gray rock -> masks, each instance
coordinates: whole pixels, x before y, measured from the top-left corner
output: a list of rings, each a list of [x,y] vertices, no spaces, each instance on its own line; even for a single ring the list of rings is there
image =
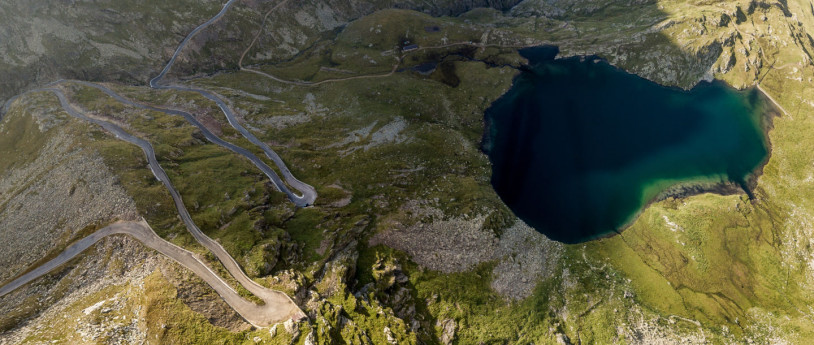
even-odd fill
[[[456,333],[457,328],[457,324],[454,320],[450,319],[446,319],[440,322],[436,325],[441,328],[442,334],[440,339],[443,345],[450,345],[454,341]]]
[[[397,344],[397,340],[394,337],[389,327],[385,326],[383,330],[384,335],[388,342],[389,343],[395,345]]]
[[[313,329],[306,337],[304,341],[304,345],[315,345],[315,335]]]

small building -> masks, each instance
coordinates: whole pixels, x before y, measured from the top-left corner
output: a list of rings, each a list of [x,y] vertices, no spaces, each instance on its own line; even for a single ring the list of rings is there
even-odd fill
[[[403,53],[404,52],[408,52],[411,51],[416,50],[420,47],[419,46],[415,44],[411,44],[402,48]]]

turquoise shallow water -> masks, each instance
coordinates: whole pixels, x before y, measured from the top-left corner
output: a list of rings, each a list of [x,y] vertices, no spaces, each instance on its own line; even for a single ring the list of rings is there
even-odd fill
[[[729,181],[745,186],[745,181],[768,156],[766,141],[760,123],[769,106],[757,90],[737,91],[720,82],[702,83],[689,91],[662,86],[618,69],[596,58],[582,57],[555,59],[558,50],[554,47],[527,48],[521,52],[530,62],[530,67],[517,77],[510,91],[494,103],[486,113],[488,131],[484,145],[493,164],[492,184],[500,196],[518,217],[550,238],[567,243],[579,243],[621,230],[649,201],[675,183],[699,181]]]

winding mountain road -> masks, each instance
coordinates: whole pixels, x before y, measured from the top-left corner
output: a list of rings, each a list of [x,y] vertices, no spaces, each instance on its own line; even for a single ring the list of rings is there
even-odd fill
[[[151,171],[169,192],[184,224],[195,239],[214,254],[232,276],[245,288],[263,301],[264,305],[257,305],[242,298],[213,271],[193,254],[162,239],[155,234],[146,222],[121,222],[110,225],[73,244],[53,260],[0,287],[0,297],[62,265],[106,236],[121,234],[130,235],[150,247],[172,258],[202,278],[233,308],[246,320],[256,326],[263,327],[288,319],[300,319],[306,316],[289,296],[282,292],[266,288],[247,277],[239,265],[220,244],[207,236],[197,227],[185,206],[179,192],[175,189],[166,173],[157,161],[153,147],[145,140],[132,135],[117,125],[100,118],[85,114],[73,107],[61,89],[54,87],[66,81],[60,80],[40,89],[30,91],[9,99],[0,110],[0,119],[9,109],[12,103],[21,95],[33,92],[51,92],[57,97],[62,107],[70,116],[98,125],[122,140],[140,147],[147,158]],[[208,140],[247,158],[269,177],[277,189],[287,194],[290,200],[300,207],[311,205],[316,197],[315,189],[295,178],[280,157],[267,145],[258,139],[238,122],[235,115],[223,100],[208,91],[178,86],[164,85],[160,83],[186,45],[197,33],[221,18],[236,0],[229,0],[218,14],[194,29],[179,45],[168,63],[158,76],[149,81],[150,86],[155,89],[195,92],[215,102],[223,112],[230,124],[252,143],[260,147],[264,152],[278,167],[289,185],[301,192],[301,196],[294,194],[271,168],[258,157],[246,149],[221,139],[210,131],[191,114],[180,110],[161,108],[132,101],[101,85],[82,81],[73,82],[98,89],[122,103],[143,109],[181,116],[200,130]]]
[[[264,327],[291,318],[299,318],[303,316],[299,308],[284,295],[269,294],[258,296],[265,301],[265,305],[257,305],[244,299],[194,254],[167,241],[158,236],[144,220],[137,222],[117,222],[99,230],[71,245],[57,257],[40,266],[0,288],[1,297],[66,263],[105,237],[113,235],[129,235],[147,246],[171,258],[200,277],[209,285],[233,308],[246,320],[257,327]]]
[[[173,90],[197,93],[216,103],[226,117],[230,125],[253,144],[261,148],[269,159],[277,166],[287,184],[299,191],[302,195],[297,195],[292,192],[282,183],[278,187],[298,206],[303,207],[312,205],[317,196],[316,189],[294,177],[280,156],[266,144],[241,125],[234,113],[221,98],[206,90],[174,85],[166,85],[161,83],[184,48],[192,38],[205,28],[219,20],[227,11],[236,0],[229,0],[219,13],[190,32],[181,42],[167,64],[161,72],[149,82],[150,87],[156,89]]]
[[[195,116],[188,112],[176,109],[162,108],[139,103],[124,97],[112,90],[102,85],[84,81],[74,80],[60,82],[70,82],[97,89],[103,92],[117,101],[124,104],[143,109],[160,112],[171,115],[182,116],[190,123],[200,130],[207,140],[215,144],[225,148],[248,159],[266,175],[272,182],[277,190],[286,192],[290,199],[293,195],[274,170],[253,153],[241,147],[224,140],[211,132],[208,128],[195,118]]]
[[[238,282],[254,295],[266,302],[265,308],[269,309],[266,319],[280,321],[290,317],[299,318],[304,317],[303,313],[287,295],[281,292],[265,288],[247,277],[238,264],[219,243],[204,234],[194,222],[184,204],[180,194],[173,186],[167,174],[157,161],[154,150],[150,143],[140,138],[134,136],[115,124],[84,114],[73,107],[60,89],[52,88],[33,90],[51,92],[58,98],[63,109],[70,115],[81,120],[95,124],[114,134],[117,138],[140,147],[146,156],[149,165],[155,177],[162,182],[172,197],[179,215],[189,231],[198,242],[211,251]],[[251,315],[248,319],[243,312],[248,312],[245,308],[241,311],[237,308],[243,308],[241,304],[233,305],[222,295],[227,302],[246,319],[257,326],[267,326],[271,323],[255,323],[256,319]],[[69,256],[71,247],[67,251]],[[16,280],[8,285],[15,284]],[[215,287],[212,282],[206,281],[211,284]],[[25,283],[20,283],[17,287]],[[293,308],[297,311],[292,312]]]
[[[172,258],[202,278],[235,310],[246,320],[256,326],[263,327],[288,319],[299,319],[307,317],[286,293],[263,287],[246,276],[238,264],[219,243],[205,235],[194,222],[184,204],[180,194],[174,187],[166,173],[157,161],[153,147],[148,141],[132,135],[117,125],[100,118],[85,114],[73,107],[61,89],[54,87],[66,81],[60,80],[40,89],[33,90],[11,98],[0,109],[0,119],[7,113],[12,103],[22,95],[33,92],[51,92],[57,97],[62,107],[70,116],[98,125],[122,140],[140,147],[144,153],[153,174],[167,189],[185,226],[195,239],[214,254],[232,276],[245,288],[263,301],[264,305],[257,305],[244,299],[194,254],[157,236],[145,221],[135,222],[118,222],[110,225],[73,244],[55,258],[8,283],[0,287],[1,297],[64,264],[107,236],[121,234],[129,235],[163,254]],[[156,89],[195,92],[216,103],[226,117],[231,126],[252,143],[262,149],[266,155],[280,170],[288,185],[299,191],[301,195],[294,194],[275,172],[258,157],[246,149],[221,139],[210,131],[191,114],[180,110],[161,108],[132,101],[101,85],[82,81],[73,82],[98,89],[122,103],[143,109],[181,116],[200,130],[208,140],[247,158],[269,177],[277,189],[287,194],[290,200],[298,206],[303,207],[312,205],[317,195],[313,187],[295,178],[280,157],[266,144],[258,139],[239,123],[234,113],[221,98],[206,90],[163,84],[161,82],[185,46],[196,34],[222,17],[236,0],[229,0],[216,15],[197,27],[184,38],[163,70],[149,82],[150,87]]]
[[[198,33],[210,25],[216,22],[223,17],[235,1],[236,0],[228,0],[224,5],[220,12],[219,12],[214,16],[191,31],[181,42],[177,47],[172,56],[161,72],[149,82],[150,87],[155,88],[160,88],[159,83],[170,70],[175,61],[189,41]]]

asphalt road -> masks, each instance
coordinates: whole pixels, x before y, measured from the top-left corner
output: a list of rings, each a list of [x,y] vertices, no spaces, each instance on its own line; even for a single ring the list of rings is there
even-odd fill
[[[149,82],[150,86],[157,89],[159,81],[168,73],[175,61],[191,38],[195,36],[199,32],[224,16],[235,0],[229,0],[224,5],[221,11],[214,16],[191,31],[178,46],[168,63],[160,73]]]
[[[266,305],[257,305],[244,299],[194,254],[167,241],[157,236],[147,223],[143,220],[139,222],[117,222],[97,231],[73,244],[55,258],[7,284],[0,288],[1,297],[66,263],[99,241],[108,236],[121,234],[130,236],[140,241],[146,246],[155,250],[171,258],[200,277],[209,285],[233,308],[246,320],[257,327],[263,327],[292,318],[302,318],[302,312],[284,293],[258,295],[264,301]]]
[[[146,156],[151,170],[157,179],[162,182],[172,197],[179,215],[189,231],[197,241],[212,252],[235,279],[245,288],[253,294],[266,302],[266,307],[280,310],[289,311],[291,306],[297,307],[287,295],[281,292],[265,288],[247,277],[239,265],[218,242],[205,235],[195,224],[186,208],[180,195],[171,182],[167,174],[157,161],[154,150],[150,143],[140,138],[133,136],[117,125],[100,119],[88,116],[74,108],[61,90],[52,88],[38,90],[41,91],[49,91],[56,95],[65,111],[70,115],[77,118],[97,125],[112,133],[118,138],[138,146],[142,149]],[[281,320],[291,316],[290,311],[284,314],[275,315]],[[296,317],[304,317],[298,307]],[[255,324],[259,326],[267,326],[267,324]]]
[[[262,149],[267,157],[277,166],[288,185],[300,192],[302,195],[296,195],[283,185],[282,191],[287,194],[290,200],[300,207],[312,205],[317,196],[316,190],[311,186],[297,179],[290,171],[280,156],[265,143],[260,140],[240,124],[232,111],[221,98],[206,90],[177,86],[160,86],[164,89],[171,89],[181,91],[195,92],[215,102],[223,112],[231,126],[252,143]]]
[[[222,296],[226,302],[248,321],[256,326],[262,327],[290,318],[299,319],[306,316],[286,294],[266,288],[249,279],[237,263],[220,244],[204,234],[193,221],[180,196],[156,158],[154,150],[149,142],[130,134],[120,127],[102,119],[86,115],[72,106],[62,91],[56,88],[43,88],[29,92],[48,91],[56,95],[65,111],[72,116],[97,125],[112,133],[118,138],[138,146],[143,150],[154,175],[170,192],[181,219],[195,239],[214,254],[228,271],[242,286],[266,303],[260,307],[242,298],[216,274],[191,253],[158,237],[146,223],[117,223],[100,230],[72,245],[56,258],[7,284],[0,288],[0,297],[63,264],[106,236],[114,234],[126,234],[142,241],[145,245],[171,257],[200,276]],[[221,139],[212,133],[189,113],[178,110],[161,108],[140,104],[127,99],[101,85],[78,81],[78,83],[99,89],[120,102],[137,107],[181,116],[201,130],[207,139],[249,159],[269,177],[278,189],[284,192],[297,205],[302,207],[311,205],[316,197],[315,188],[295,178],[282,160],[270,147],[258,139],[238,122],[235,115],[222,99],[206,90],[164,85],[160,83],[190,39],[206,27],[220,19],[226,12],[235,0],[229,0],[218,14],[193,30],[181,43],[161,73],[150,81],[151,88],[196,92],[213,101],[220,107],[230,124],[252,143],[262,148],[268,158],[277,165],[288,184],[299,191],[301,195],[294,194],[271,168],[251,152]],[[7,101],[0,110],[0,120],[11,104],[19,95]],[[63,81],[58,81],[47,85],[49,87]]]
[[[286,192],[290,199],[292,194],[293,195],[274,170],[253,153],[239,146],[235,145],[220,138],[214,134],[205,126],[196,119],[194,115],[181,110],[156,107],[135,102],[120,95],[114,91],[102,85],[84,81],[72,80],[71,82],[98,89],[121,103],[148,110],[161,112],[172,115],[181,116],[200,130],[207,140],[215,144],[223,147],[248,159],[264,173],[272,182],[277,190]]]
[[[166,85],[161,83],[184,48],[192,38],[205,28],[218,20],[224,15],[235,0],[229,0],[220,12],[213,17],[197,27],[193,30],[184,38],[176,49],[173,55],[164,68],[156,77],[150,80],[149,84],[151,88],[158,89],[167,89],[190,92],[195,92],[216,103],[226,117],[230,125],[234,128],[253,144],[261,148],[269,159],[277,166],[286,182],[293,188],[300,192],[300,195],[294,194],[282,183],[278,184],[279,189],[288,195],[289,199],[298,206],[303,207],[312,205],[317,196],[316,190],[311,186],[297,179],[293,175],[279,155],[265,143],[257,138],[249,131],[239,123],[234,113],[221,98],[206,90],[173,85]]]

